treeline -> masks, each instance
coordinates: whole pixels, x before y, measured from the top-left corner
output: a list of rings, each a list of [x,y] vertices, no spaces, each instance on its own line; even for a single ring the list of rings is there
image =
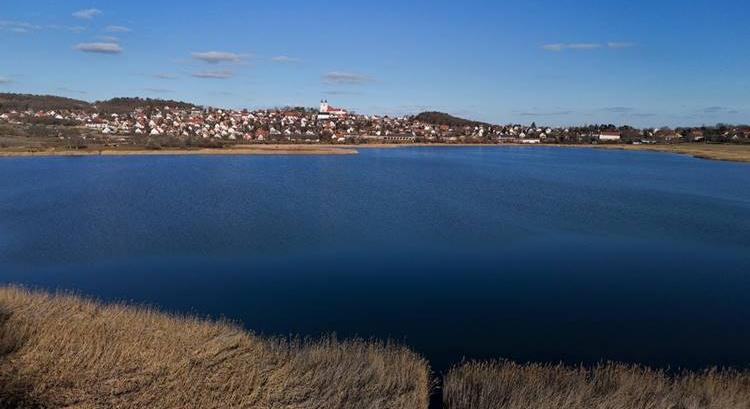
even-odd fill
[[[167,106],[173,109],[193,109],[198,107],[193,104],[179,101],[133,97],[121,97],[103,101],[98,101],[92,104],[86,101],[57,96],[25,94],[0,93],[0,112],[19,111],[80,110],[78,111],[125,114],[132,112],[137,109],[153,109]]]
[[[183,109],[187,110],[197,108],[194,104],[178,101],[146,98],[134,97],[119,97],[108,100],[95,102],[93,106],[97,111],[105,113],[127,114],[137,109],[152,110],[158,108],[160,109],[166,106],[172,109]]]
[[[85,101],[63,97],[47,95],[18,94],[6,93],[0,93],[0,112],[13,111],[23,111],[30,110],[34,111],[51,110],[84,110],[89,111],[93,110],[91,104]]]

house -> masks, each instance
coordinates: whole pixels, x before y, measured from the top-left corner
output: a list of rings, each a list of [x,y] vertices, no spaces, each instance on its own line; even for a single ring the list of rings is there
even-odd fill
[[[598,136],[598,141],[609,142],[620,141],[621,137],[621,135],[619,131],[613,131],[609,130],[611,131],[601,131]]]
[[[699,129],[695,129],[691,130],[690,135],[692,140],[697,142],[699,141],[703,141],[705,138],[703,130]]]

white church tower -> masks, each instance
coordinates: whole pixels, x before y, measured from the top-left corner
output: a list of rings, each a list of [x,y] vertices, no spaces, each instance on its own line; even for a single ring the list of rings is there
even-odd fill
[[[324,113],[329,111],[329,104],[327,100],[321,100],[319,113],[320,112]]]

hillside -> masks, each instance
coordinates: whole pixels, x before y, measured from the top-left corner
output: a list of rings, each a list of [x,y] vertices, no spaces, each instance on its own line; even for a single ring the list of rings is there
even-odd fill
[[[423,112],[415,116],[415,119],[419,121],[435,125],[446,125],[454,127],[475,126],[488,125],[481,122],[469,120],[462,118],[456,117],[446,113],[432,111],[430,112]]]
[[[126,113],[131,112],[137,108],[162,108],[168,105],[170,108],[187,109],[197,108],[194,104],[179,101],[133,97],[121,97],[93,103],[59,96],[23,94],[0,93],[0,113],[13,110],[20,111],[30,110],[34,111],[63,110],[82,110],[91,112],[96,111],[104,113]]]
[[[74,110],[93,110],[91,104],[85,101],[63,97],[47,95],[17,94],[9,93],[0,93],[0,112],[15,110],[20,111],[31,110],[35,111],[44,110],[57,110],[61,109]]]
[[[134,97],[119,97],[104,101],[98,101],[93,104],[97,111],[107,113],[119,113],[119,114],[131,112],[138,108],[148,109],[151,108],[162,108],[167,106],[173,109],[189,109],[198,108],[194,104],[178,101],[146,98]]]

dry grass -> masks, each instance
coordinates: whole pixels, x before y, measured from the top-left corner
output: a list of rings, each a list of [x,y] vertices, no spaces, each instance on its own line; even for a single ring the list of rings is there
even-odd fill
[[[750,145],[730,144],[717,144],[686,143],[682,144],[639,145],[592,145],[599,148],[631,150],[638,150],[657,151],[689,155],[697,158],[718,160],[744,162],[750,162]]]
[[[0,407],[99,408],[327,408],[426,408],[428,404],[430,377],[427,362],[404,347],[359,341],[340,342],[332,339],[315,342],[287,342],[256,337],[230,324],[167,315],[152,310],[118,305],[107,306],[72,296],[37,293],[17,288],[0,288]]]
[[[750,409],[750,373],[714,370],[701,373],[687,373],[675,376],[670,376],[661,371],[641,367],[616,364],[602,364],[593,368],[573,368],[560,365],[522,365],[502,361],[486,363],[468,363],[451,370],[444,380],[443,394],[446,409],[666,409]]]

